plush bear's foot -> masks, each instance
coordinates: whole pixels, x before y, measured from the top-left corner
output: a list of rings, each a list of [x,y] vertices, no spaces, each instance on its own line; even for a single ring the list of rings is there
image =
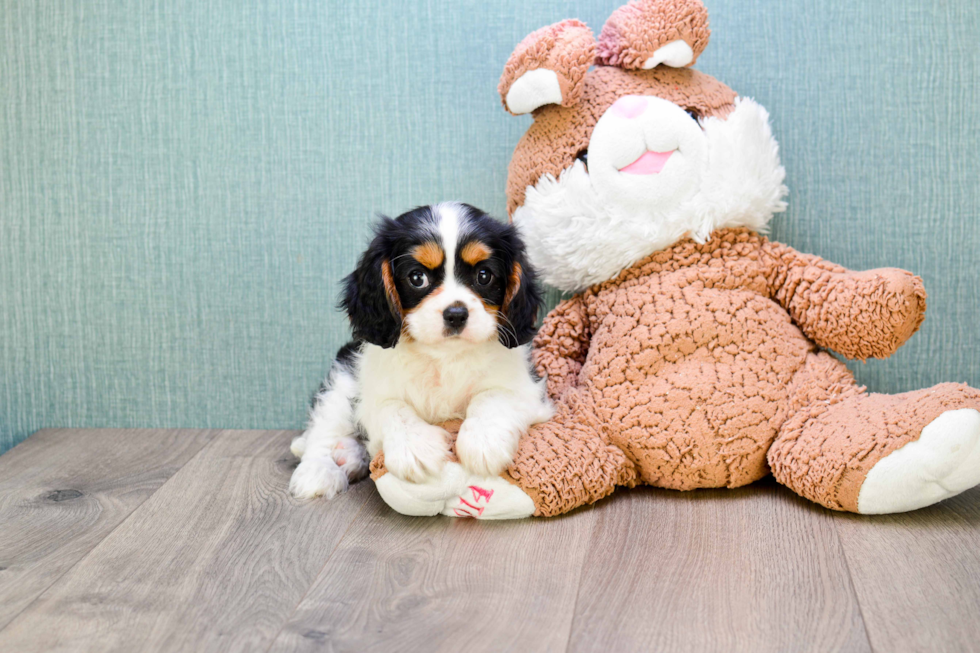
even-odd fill
[[[868,473],[861,487],[858,499],[858,512],[865,514],[880,514],[910,511],[936,503],[980,484],[980,412],[974,409],[959,409],[944,412],[922,429],[919,439],[903,446],[876,463]]]
[[[409,483],[388,472],[374,480],[380,495],[389,506],[401,514],[412,516],[430,516],[440,514],[448,516],[469,517],[480,519],[517,519],[531,516],[536,511],[532,499],[516,486],[499,477],[479,477],[467,473],[459,463],[446,463],[438,477],[422,483]]]

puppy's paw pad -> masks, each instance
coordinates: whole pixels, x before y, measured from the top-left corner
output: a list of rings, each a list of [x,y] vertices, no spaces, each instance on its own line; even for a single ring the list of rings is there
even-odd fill
[[[310,499],[321,496],[329,500],[348,489],[348,478],[346,473],[331,460],[304,460],[295,469],[290,480],[290,492],[296,499]]]

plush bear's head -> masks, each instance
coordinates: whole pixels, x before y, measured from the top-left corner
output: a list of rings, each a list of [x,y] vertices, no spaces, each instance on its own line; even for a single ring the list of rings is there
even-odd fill
[[[565,291],[576,291],[611,278],[635,262],[688,236],[704,242],[715,229],[742,226],[762,231],[773,213],[784,210],[784,175],[765,109],[713,78],[690,68],[709,42],[708,14],[699,0],[635,0],[615,11],[603,28],[597,43],[587,25],[571,19],[541,29],[524,38],[507,62],[498,87],[505,108],[512,114],[532,113],[534,121],[519,142],[510,165],[507,192],[509,214],[524,234],[532,260],[543,272],[547,282]]]

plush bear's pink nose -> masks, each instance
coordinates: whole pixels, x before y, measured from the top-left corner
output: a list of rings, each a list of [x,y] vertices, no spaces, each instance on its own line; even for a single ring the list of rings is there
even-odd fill
[[[624,96],[616,101],[611,108],[616,114],[625,118],[630,119],[634,118],[643,113],[647,105],[647,101],[644,97],[630,96]]]

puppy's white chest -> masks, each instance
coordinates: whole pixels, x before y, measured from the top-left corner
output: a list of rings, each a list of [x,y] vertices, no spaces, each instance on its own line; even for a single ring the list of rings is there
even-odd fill
[[[415,378],[408,384],[407,400],[425,421],[436,422],[457,418],[464,418],[467,407],[476,391],[476,379],[478,370],[468,370],[457,365],[443,365],[433,361],[426,363],[418,373],[410,375]]]

